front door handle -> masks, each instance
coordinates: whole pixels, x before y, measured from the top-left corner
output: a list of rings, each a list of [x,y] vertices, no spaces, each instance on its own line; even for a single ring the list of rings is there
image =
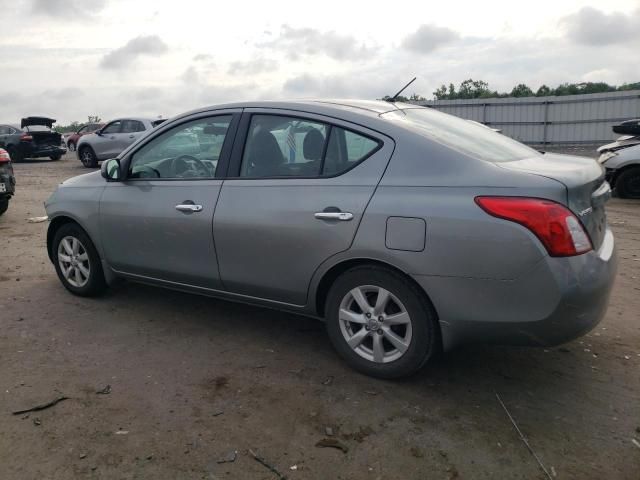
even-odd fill
[[[129,138],[132,139],[136,137],[134,135],[130,135]]]
[[[187,213],[194,213],[201,212],[203,209],[202,205],[190,204],[179,204],[175,206],[176,210]]]
[[[349,221],[353,219],[353,214],[349,212],[318,212],[314,215],[316,219],[326,220],[330,220]]]

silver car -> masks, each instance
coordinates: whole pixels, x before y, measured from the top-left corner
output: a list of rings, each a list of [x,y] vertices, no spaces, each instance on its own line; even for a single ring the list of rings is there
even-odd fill
[[[630,146],[624,145],[614,149],[603,151],[598,159],[605,169],[607,180],[614,186],[617,193],[621,198],[640,199],[640,144],[630,143]],[[638,137],[631,137],[637,140]]]
[[[230,104],[193,111],[166,122],[113,159],[103,162],[102,170],[65,181],[45,204],[51,221],[47,237],[48,254],[63,285],[75,295],[98,295],[117,277],[230,300],[251,303],[323,318],[335,349],[351,366],[369,375],[390,378],[413,374],[438,352],[466,342],[492,342],[521,345],[554,345],[586,333],[603,318],[616,269],[614,238],[606,222],[604,206],[611,193],[601,166],[594,159],[540,153],[489,129],[428,108],[377,101],[302,101]]]
[[[86,168],[94,168],[98,166],[98,162],[107,159],[115,157],[138,139],[145,135],[162,121],[158,120],[143,118],[122,118],[110,121],[102,128],[93,133],[81,136],[75,146],[78,158]]]

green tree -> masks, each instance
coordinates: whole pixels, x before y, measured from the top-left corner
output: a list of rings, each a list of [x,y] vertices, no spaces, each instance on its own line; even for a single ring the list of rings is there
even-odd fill
[[[520,84],[516,85],[512,90],[510,94],[511,97],[525,97],[534,96],[534,94],[530,87],[529,87],[525,84]]]
[[[548,85],[543,84],[537,90],[535,95],[538,97],[544,96],[548,96],[552,95],[552,89],[547,86]]]
[[[102,119],[97,115],[89,115],[88,118],[88,123],[101,123],[102,121]]]

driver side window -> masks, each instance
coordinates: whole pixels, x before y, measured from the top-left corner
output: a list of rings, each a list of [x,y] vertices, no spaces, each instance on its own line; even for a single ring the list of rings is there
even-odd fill
[[[110,124],[106,126],[102,133],[104,134],[108,134],[119,133],[120,131],[121,125],[121,121],[116,121],[110,123]]]
[[[223,144],[232,118],[231,114],[198,119],[182,124],[163,133],[145,145],[133,155],[129,169],[129,178],[170,179],[193,178],[214,178]]]

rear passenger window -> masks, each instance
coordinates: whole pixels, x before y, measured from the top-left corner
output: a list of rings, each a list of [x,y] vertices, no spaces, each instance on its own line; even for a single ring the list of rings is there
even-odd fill
[[[240,176],[252,178],[287,177],[309,177],[333,176],[343,173],[373,153],[379,146],[379,142],[363,135],[341,128],[315,121],[292,117],[269,115],[253,115],[251,121],[240,170]]]
[[[124,120],[123,123],[122,129],[122,133],[131,133],[140,132],[145,130],[145,128],[142,122],[135,120]]]
[[[339,127],[332,127],[325,159],[323,171],[323,176],[331,176],[339,174],[351,168],[358,163],[372,154],[379,146],[379,142],[370,138]]]

